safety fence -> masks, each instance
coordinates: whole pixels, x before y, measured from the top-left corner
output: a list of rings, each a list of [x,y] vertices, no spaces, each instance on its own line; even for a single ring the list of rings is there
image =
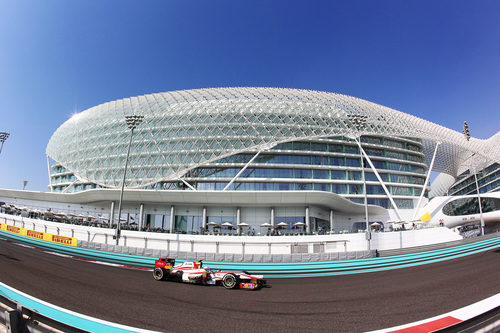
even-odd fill
[[[6,332],[26,332],[25,328],[30,332],[54,332],[58,331],[67,333],[72,332],[105,332],[116,333],[135,332],[152,333],[153,331],[137,328],[110,322],[88,316],[62,308],[24,293],[0,282],[0,303],[5,310],[0,315],[0,323],[6,326]]]
[[[279,277],[300,277],[323,276],[371,272],[408,267],[452,259],[493,249],[500,247],[500,236],[492,238],[479,240],[475,242],[446,248],[415,253],[383,257],[360,259],[325,261],[295,262],[291,261],[285,262],[247,262],[243,260],[236,261],[235,259],[245,259],[244,256],[236,258],[234,254],[228,259],[225,254],[218,257],[208,257],[202,258],[200,253],[192,253],[192,258],[187,258],[188,253],[183,253],[181,258],[180,253],[177,253],[179,263],[188,259],[194,260],[199,259],[205,259],[205,264],[212,268],[230,271],[238,271],[245,270],[254,274],[263,274],[266,278]],[[44,241],[0,230],[0,237],[7,238],[36,247],[72,256],[85,258],[98,261],[108,262],[130,266],[152,268],[154,265],[154,260],[159,257],[175,257],[173,252],[164,250],[154,250],[146,256],[69,246]]]

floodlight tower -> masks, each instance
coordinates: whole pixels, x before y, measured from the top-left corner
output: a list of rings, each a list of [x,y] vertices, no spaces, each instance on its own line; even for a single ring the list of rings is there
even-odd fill
[[[1,153],[3,146],[3,145],[6,140],[10,135],[10,133],[4,132],[0,132],[0,143],[1,141],[0,149],[0,153]]]
[[[476,187],[480,216],[480,227],[482,237],[484,234],[484,229],[485,225],[483,216],[481,200],[480,194],[477,177],[476,170],[476,166],[474,165],[472,159],[471,162],[471,168],[474,175]],[[463,128],[463,133],[466,140],[469,141],[471,137],[469,127],[467,121],[464,121]],[[476,153],[472,154],[471,158],[475,155],[475,154]]]
[[[356,129],[354,140],[358,143],[360,150],[360,157],[362,173],[363,183],[364,200],[365,208],[366,230],[367,247],[370,251],[371,230],[370,229],[368,212],[367,191],[366,184],[365,169],[363,155],[361,145],[361,131],[365,126],[368,118],[366,115],[358,113],[351,113],[347,115],[349,119]],[[357,142],[357,138],[359,138],[359,142]]]
[[[126,158],[122,183],[119,202],[117,227],[115,232],[116,244],[117,246],[119,243],[120,233],[121,227],[120,223],[122,206],[123,195],[125,183],[128,161],[133,135],[135,129],[143,120],[144,116],[140,115],[133,115],[131,116],[125,116],[125,121],[126,119],[127,126],[131,131],[130,139]]]

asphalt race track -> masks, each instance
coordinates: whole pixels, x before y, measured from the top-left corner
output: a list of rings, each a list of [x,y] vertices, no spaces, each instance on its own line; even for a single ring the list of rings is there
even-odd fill
[[[10,286],[40,299],[77,312],[110,321],[136,327],[167,332],[195,331],[214,332],[223,330],[234,331],[275,332],[298,332],[323,330],[357,332],[385,328],[427,318],[465,306],[500,292],[500,249],[434,264],[429,264],[411,268],[361,274],[315,278],[272,279],[268,280],[271,287],[257,291],[227,290],[222,287],[192,285],[169,282],[158,282],[154,280],[150,271],[128,269],[97,264],[59,256],[0,239],[0,281]]]

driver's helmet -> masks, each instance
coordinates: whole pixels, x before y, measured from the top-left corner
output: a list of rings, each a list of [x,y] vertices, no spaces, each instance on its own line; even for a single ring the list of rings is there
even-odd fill
[[[207,272],[211,271],[210,270],[209,267],[205,266],[202,268]]]

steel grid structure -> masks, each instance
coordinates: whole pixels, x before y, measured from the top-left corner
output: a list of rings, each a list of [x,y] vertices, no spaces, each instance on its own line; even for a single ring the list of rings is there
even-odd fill
[[[135,131],[126,188],[139,188],[159,182],[178,179],[189,170],[225,157],[251,150],[260,150],[284,142],[347,135],[355,131],[362,135],[379,135],[387,137],[405,137],[422,139],[427,165],[429,165],[436,142],[441,142],[433,170],[456,176],[471,166],[470,156],[475,152],[476,166],[500,161],[500,152],[495,144],[497,135],[488,140],[472,138],[468,142],[461,133],[399,111],[351,96],[317,91],[277,88],[210,88],[159,93],[122,99],[98,105],[73,116],[58,128],[47,145],[46,154],[74,174],[78,179],[111,188],[119,188],[121,184],[122,169],[127,153],[129,130],[123,118],[130,115],[144,115],[144,124]],[[360,130],[352,120],[351,114],[360,114],[367,119],[366,125]]]

